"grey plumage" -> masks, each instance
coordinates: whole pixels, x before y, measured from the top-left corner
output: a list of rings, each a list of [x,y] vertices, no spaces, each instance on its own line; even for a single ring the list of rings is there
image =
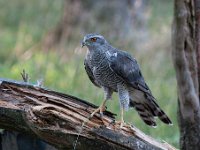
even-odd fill
[[[155,99],[152,94],[149,88],[145,82],[140,70],[139,66],[134,58],[131,57],[131,55],[124,51],[119,50],[111,46],[104,38],[104,37],[98,34],[89,34],[84,37],[82,44],[87,46],[89,50],[84,61],[85,69],[90,79],[95,86],[102,87],[105,92],[105,98],[106,100],[111,98],[113,92],[118,92],[119,97],[120,107],[126,110],[130,107],[134,107],[142,119],[145,123],[151,126],[156,126],[155,118],[156,116],[166,124],[171,124],[170,120],[167,116],[161,109],[155,101]]]

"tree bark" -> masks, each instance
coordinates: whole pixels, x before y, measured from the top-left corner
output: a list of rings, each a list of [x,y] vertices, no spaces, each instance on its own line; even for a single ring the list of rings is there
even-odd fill
[[[200,79],[200,0],[196,0],[194,1],[195,7],[195,15],[196,27],[195,25],[196,29],[196,50],[197,58],[198,74],[198,79]],[[199,87],[198,86],[199,91],[199,98],[200,96],[200,81],[198,85]]]
[[[72,149],[79,133],[81,135],[79,136],[76,149],[81,150],[87,149],[89,150],[94,148],[99,150],[108,149],[136,149],[144,150],[161,149],[176,149],[166,143],[160,143],[146,135],[133,126],[120,129],[118,125],[113,123],[114,117],[112,113],[106,111],[104,117],[102,118],[97,114],[82,127],[82,124],[94,110],[97,106],[72,96],[60,93],[39,87],[22,82],[17,82],[1,79],[0,90],[0,128],[11,130],[37,137],[49,143],[59,149]]]
[[[174,7],[174,22],[172,32],[172,52],[173,60],[176,72],[177,83],[178,89],[178,119],[180,131],[180,148],[183,150],[198,150],[200,146],[200,124],[199,93],[198,68],[197,61],[200,61],[197,59],[196,42],[196,34],[197,29],[195,25],[195,8],[193,0],[175,0]]]

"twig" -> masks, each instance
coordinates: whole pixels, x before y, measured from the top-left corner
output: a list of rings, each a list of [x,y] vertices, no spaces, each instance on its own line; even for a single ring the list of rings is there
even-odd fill
[[[27,74],[23,68],[23,70],[21,74],[23,81],[27,83],[29,82],[29,77],[28,72]]]

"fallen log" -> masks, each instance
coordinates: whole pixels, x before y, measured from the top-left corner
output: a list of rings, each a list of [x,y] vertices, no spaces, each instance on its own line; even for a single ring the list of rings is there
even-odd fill
[[[97,106],[76,97],[51,90],[23,82],[18,82],[4,79],[0,79],[0,127],[7,130],[16,131],[39,138],[54,146],[58,149],[73,149],[75,144],[77,150],[90,150],[94,149],[99,150],[119,150],[117,149],[123,150],[127,149],[134,150],[149,150],[168,149],[169,150],[176,149],[167,143],[161,143],[143,133],[138,129],[133,126],[120,128],[119,125],[114,123],[114,114],[106,110],[102,119],[99,114],[95,114],[94,117],[89,120],[86,118],[93,112]]]

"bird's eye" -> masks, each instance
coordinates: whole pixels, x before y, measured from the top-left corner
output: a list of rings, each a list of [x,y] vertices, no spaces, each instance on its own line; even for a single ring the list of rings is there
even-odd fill
[[[94,37],[94,38],[89,39],[93,42],[96,42],[97,38]]]

